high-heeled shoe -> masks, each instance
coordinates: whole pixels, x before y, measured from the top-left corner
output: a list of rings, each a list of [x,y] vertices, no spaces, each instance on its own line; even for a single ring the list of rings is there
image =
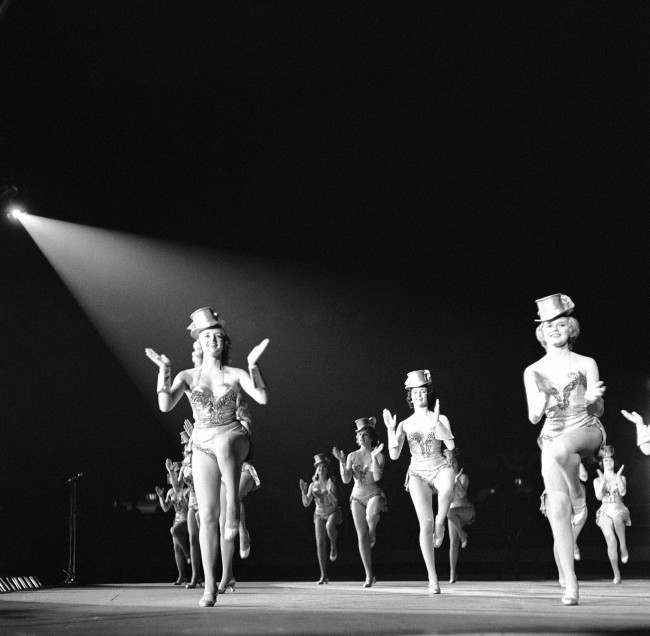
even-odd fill
[[[331,545],[330,549],[329,560],[332,562],[336,561],[338,557],[338,553],[337,546],[335,545]]]
[[[562,604],[566,606],[573,606],[579,604],[579,593],[577,585],[570,590],[568,586],[565,588],[564,593],[561,600]]]
[[[623,564],[627,564],[629,559],[629,555],[626,549],[625,551],[621,550],[621,551],[621,561]]]
[[[224,594],[226,591],[235,592],[236,582],[235,578],[233,577],[226,583],[224,587],[219,586],[217,590],[218,594]]]
[[[620,576],[615,576],[613,579],[613,583],[617,585],[620,584],[622,580]]]
[[[366,579],[366,580],[363,585],[364,588],[369,588],[373,586],[376,582],[376,577],[373,575],[370,579]]]
[[[323,576],[317,581],[317,585],[321,585],[328,584],[328,578],[324,576]]]
[[[428,594],[432,595],[436,595],[441,593],[441,590],[438,582],[430,582],[428,586]]]
[[[191,581],[188,583],[186,583],[185,588],[188,589],[193,589],[197,587],[197,582]]]
[[[580,561],[581,559],[581,554],[578,546],[577,543],[574,543],[573,553],[573,557],[575,561]]]
[[[210,594],[205,592],[199,601],[199,607],[213,607],[215,604],[217,595],[214,593]]]
[[[172,583],[172,585],[177,586],[179,586],[186,582],[186,579],[181,577],[180,576],[177,580]]]

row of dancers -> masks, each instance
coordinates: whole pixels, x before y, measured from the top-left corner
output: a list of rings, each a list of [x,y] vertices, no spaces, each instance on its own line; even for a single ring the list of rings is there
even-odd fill
[[[248,370],[229,366],[230,341],[223,320],[208,306],[193,311],[188,331],[199,345],[201,361],[171,377],[171,360],[149,348],[144,352],[158,367],[158,406],[163,413],[171,410],[184,395],[189,399],[195,421],[192,433],[192,475],[199,515],[199,540],[206,587],[198,605],[212,607],[217,599],[216,564],[220,541],[230,551],[240,530],[240,498],[238,490],[241,468],[250,451],[250,419],[243,392],[261,405],[268,401],[268,391],[258,363],[269,342],[266,338],[247,355]],[[572,314],[575,304],[565,294],[554,294],[536,301],[538,314],[536,336],[546,354],[523,371],[529,421],[534,424],[544,421],[538,440],[546,498],[546,514],[552,529],[555,551],[564,582],[563,605],[578,605],[579,589],[574,566],[574,536],[572,520],[584,514],[587,501],[579,477],[579,463],[606,447],[606,433],[601,421],[605,388],[594,359],[575,353],[572,348],[580,333],[579,323]],[[396,415],[385,409],[382,415],[387,431],[389,457],[398,459],[406,439],[412,456],[406,481],[419,523],[419,543],[428,576],[430,594],[441,592],[435,568],[434,549],[442,544],[456,485],[456,473],[446,452],[455,449],[449,421],[442,413],[427,370],[408,372],[404,388],[412,414],[398,423]],[[386,509],[386,500],[377,483],[384,467],[383,444],[373,445],[370,418],[359,425],[360,449],[347,456],[335,448],[342,481],[354,479],[358,495],[353,492],[351,505],[368,585],[373,582],[370,552],[381,512]],[[433,514],[433,495],[438,498],[438,515]],[[317,536],[322,537],[322,524],[317,524]],[[226,492],[222,507],[221,484]],[[221,533],[218,525],[223,512]]]

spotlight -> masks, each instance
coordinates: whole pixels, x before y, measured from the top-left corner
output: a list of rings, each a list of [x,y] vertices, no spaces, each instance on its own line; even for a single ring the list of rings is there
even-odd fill
[[[7,211],[6,215],[8,219],[16,221],[21,221],[27,214],[20,206],[12,205]]]

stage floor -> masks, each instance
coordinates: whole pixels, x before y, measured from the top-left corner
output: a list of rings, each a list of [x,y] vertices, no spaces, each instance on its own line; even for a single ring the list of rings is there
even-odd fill
[[[560,590],[556,583],[540,581],[460,581],[452,585],[442,583],[442,595],[428,596],[424,582],[380,581],[372,589],[363,589],[360,582],[334,582],[321,586],[311,582],[238,582],[236,592],[220,596],[214,609],[196,606],[203,590],[188,590],[165,584],[102,585],[83,587],[63,587],[0,595],[0,634],[265,634],[415,634],[456,633],[567,633],[648,632],[650,628],[650,580],[626,580],[616,586],[609,581],[587,581],[581,585],[581,604],[575,608],[560,605]]]

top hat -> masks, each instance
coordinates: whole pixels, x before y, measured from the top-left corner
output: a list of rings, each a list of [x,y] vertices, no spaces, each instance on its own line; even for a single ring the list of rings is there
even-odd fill
[[[323,453],[319,453],[314,455],[314,466],[317,466],[321,464],[329,464],[330,460],[328,455]]]
[[[560,316],[572,314],[575,305],[568,295],[557,293],[536,300],[539,318],[534,321],[541,322],[552,320]]]
[[[406,389],[416,388],[423,386],[428,386],[432,384],[430,372],[427,368],[423,370],[419,370],[413,371],[407,373],[407,377],[404,385]]]
[[[190,315],[192,321],[187,328],[190,332],[192,338],[197,339],[200,332],[205,329],[219,327],[224,327],[225,323],[211,307],[204,307],[196,310]]]
[[[376,421],[376,417],[370,416],[372,417],[365,417],[359,418],[355,420],[356,430],[357,433],[369,428],[375,429]]]
[[[607,458],[614,458],[615,452],[614,447],[611,445],[607,445],[603,446],[599,453],[599,454],[602,459]]]

